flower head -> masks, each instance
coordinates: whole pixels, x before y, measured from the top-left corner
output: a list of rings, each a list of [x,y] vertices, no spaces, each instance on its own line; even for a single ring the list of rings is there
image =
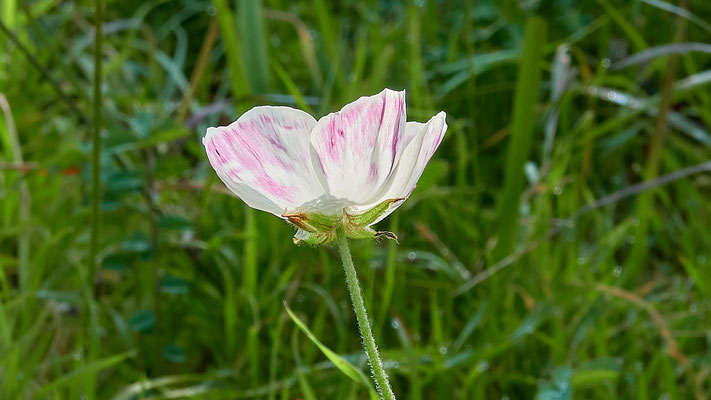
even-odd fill
[[[427,163],[439,145],[447,129],[445,112],[440,112],[426,123],[406,122],[405,92],[386,89],[376,95],[361,98],[345,106],[338,112],[329,114],[317,121],[306,112],[287,107],[268,106],[254,107],[228,126],[208,128],[203,140],[210,163],[226,186],[252,208],[266,211],[286,220],[299,227],[293,242],[326,243],[333,239],[337,228],[342,225],[348,236],[355,238],[371,238],[381,235],[394,238],[392,233],[374,231],[370,226],[380,221],[400,206],[413,190]]]

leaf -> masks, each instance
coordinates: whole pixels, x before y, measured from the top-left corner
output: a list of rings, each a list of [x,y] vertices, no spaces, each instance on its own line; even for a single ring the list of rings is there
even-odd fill
[[[184,348],[173,343],[171,343],[163,347],[162,355],[166,359],[175,363],[181,363],[185,362],[185,350]]]
[[[567,367],[558,367],[553,373],[553,378],[551,382],[544,382],[540,387],[535,398],[537,400],[570,400],[572,396],[572,393],[570,381],[572,374],[572,370]]]
[[[380,399],[371,382],[363,372],[363,371],[357,368],[319,341],[309,329],[293,312],[284,301],[284,306],[289,316],[297,326],[321,351],[339,370],[356,382],[362,384],[368,388],[371,399],[375,400]]]
[[[161,293],[172,294],[188,294],[188,284],[186,280],[169,274],[164,276],[161,280],[159,285]]]
[[[152,311],[144,310],[139,310],[134,313],[129,320],[129,324],[131,328],[134,332],[142,332],[146,333],[151,331],[155,323],[155,316]]]

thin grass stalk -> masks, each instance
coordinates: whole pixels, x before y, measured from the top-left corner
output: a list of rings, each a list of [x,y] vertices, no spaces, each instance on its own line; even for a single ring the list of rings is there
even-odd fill
[[[29,189],[23,173],[18,173],[19,186],[18,209],[18,223],[21,227],[21,233],[18,234],[17,248],[18,260],[18,272],[21,290],[28,290],[30,285],[30,251],[29,224],[31,216],[31,199]],[[12,162],[17,165],[24,165],[22,150],[12,112],[10,105],[3,93],[0,93],[0,106],[6,123],[5,132],[7,137],[1,141],[9,144],[10,152],[12,156]]]
[[[673,102],[673,84],[677,73],[679,58],[679,54],[672,54],[663,80],[661,96],[654,133],[649,148],[649,153],[644,175],[646,181],[657,178],[664,147],[664,143],[668,130],[667,116]],[[640,195],[636,207],[637,217],[639,221],[639,225],[635,233],[635,240],[623,276],[623,283],[629,284],[636,279],[642,266],[647,259],[648,245],[648,233],[650,224],[654,214],[650,212],[654,199],[652,190]],[[674,43],[682,42],[686,32],[687,20],[678,16],[674,38]],[[682,0],[682,4],[687,3]]]
[[[204,75],[217,34],[218,28],[218,21],[217,17],[212,17],[207,33],[203,41],[197,60],[195,67],[193,70],[190,81],[190,86],[181,103],[178,114],[178,120],[182,122],[186,119],[190,110],[190,106]]]
[[[91,212],[89,260],[89,268],[84,284],[85,310],[83,314],[86,338],[88,342],[87,362],[97,359],[99,350],[98,325],[94,299],[93,295],[95,277],[98,269],[97,256],[98,252],[100,229],[101,175],[101,138],[102,116],[102,94],[101,90],[102,76],[103,14],[103,0],[95,0],[94,92],[93,97],[94,107],[93,130]],[[96,374],[88,373],[83,380],[85,395],[89,400],[96,399]]]
[[[268,89],[270,79],[267,46],[265,38],[266,34],[262,10],[261,1],[255,0],[238,0],[238,29],[242,37],[249,39],[243,41],[241,48],[241,56],[243,60],[244,70],[248,85],[247,90],[252,93],[265,93]],[[257,217],[256,211],[246,205],[245,210],[245,231],[243,277],[243,285],[250,295],[256,295],[258,283],[258,272]],[[256,363],[256,353],[250,353],[252,356],[250,362]]]
[[[102,56],[101,58],[103,35],[102,31],[103,9],[103,0],[95,0],[95,40],[94,63],[94,88],[93,101],[94,105],[93,136],[92,167],[91,217],[91,233],[89,259],[89,268],[88,283],[94,282],[97,266],[96,260],[98,249],[100,222],[101,180],[101,147],[102,103],[101,83],[102,77]]]

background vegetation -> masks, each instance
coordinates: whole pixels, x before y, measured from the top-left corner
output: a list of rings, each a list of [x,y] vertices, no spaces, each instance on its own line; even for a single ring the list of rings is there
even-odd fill
[[[707,399],[711,390],[711,133],[711,3],[706,0],[459,1],[193,0],[106,1],[99,44],[95,32],[95,3],[53,0],[2,0],[0,21],[0,399],[31,399],[361,399],[370,391],[357,374],[344,375],[325,354],[330,350],[368,374],[335,249],[293,246],[293,229],[272,216],[250,210],[228,194],[208,164],[200,141],[207,127],[231,122],[243,111],[257,104],[287,104],[322,116],[361,96],[379,92],[384,87],[408,89],[408,119],[423,121],[440,109],[448,112],[449,131],[411,199],[378,227],[396,232],[401,242],[354,242],[354,255],[380,345],[397,394],[403,399]],[[92,193],[92,138],[102,145],[99,202]],[[92,235],[92,203],[102,218]],[[95,80],[94,49],[99,48],[100,79]]]

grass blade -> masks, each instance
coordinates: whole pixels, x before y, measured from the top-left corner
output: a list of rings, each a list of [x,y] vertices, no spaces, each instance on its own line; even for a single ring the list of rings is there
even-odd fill
[[[494,253],[494,258],[498,260],[511,253],[515,246],[516,235],[518,230],[519,200],[523,190],[524,180],[523,166],[531,152],[535,114],[535,108],[539,95],[542,57],[546,26],[543,20],[536,18],[531,18],[526,22],[524,43],[520,59],[515,93],[513,121],[511,131],[511,139],[507,149],[505,169],[504,188],[498,206],[498,243]]]
[[[376,400],[379,398],[368,378],[362,371],[354,366],[346,360],[323,344],[297,316],[293,312],[285,302],[284,306],[289,316],[297,326],[321,351],[339,370],[354,381],[367,387],[371,398]]]

